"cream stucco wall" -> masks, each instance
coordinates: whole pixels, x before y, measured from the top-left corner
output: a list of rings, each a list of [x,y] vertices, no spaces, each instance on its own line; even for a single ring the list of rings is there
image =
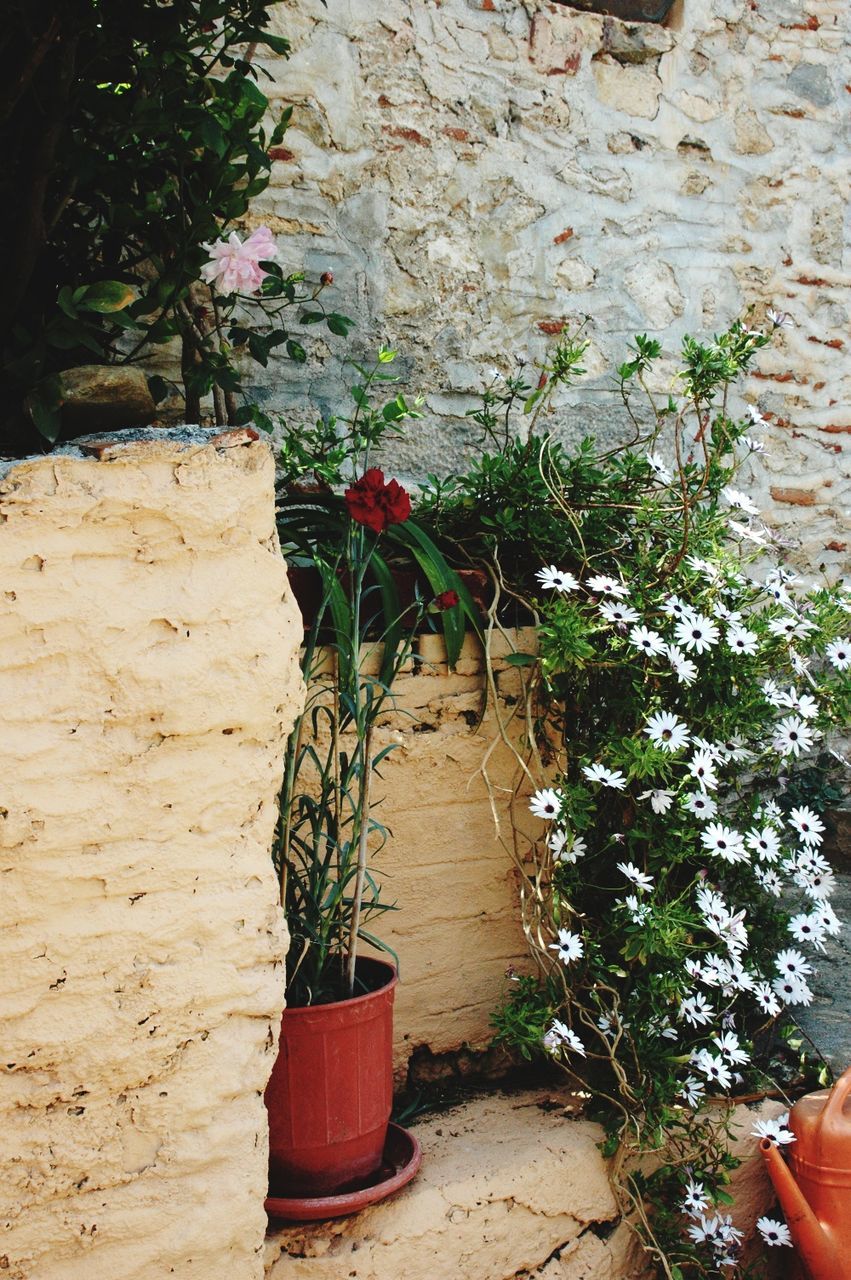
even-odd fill
[[[243,431],[219,435],[187,429],[143,441],[144,433],[5,466],[0,477],[0,587],[2,594],[0,782],[0,1133],[0,1273],[12,1280],[247,1280],[261,1276],[267,1155],[262,1091],[271,1066],[281,1005],[285,933],[268,854],[284,743],[301,695],[296,649],[301,633],[275,534],[272,454]]]

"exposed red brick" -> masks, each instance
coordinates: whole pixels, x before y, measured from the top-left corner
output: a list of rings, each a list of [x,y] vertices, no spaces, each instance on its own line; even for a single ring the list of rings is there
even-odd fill
[[[377,101],[379,107],[387,109],[392,107],[394,105],[386,95],[381,93]]]
[[[489,12],[495,12],[495,7],[494,0],[482,0],[482,9]]]
[[[545,320],[538,322],[537,327],[544,333],[553,336],[561,333],[564,327],[564,320]]]
[[[826,384],[825,381],[819,381],[813,384],[813,390],[817,391],[823,389]]]
[[[828,286],[828,280],[818,277],[802,276],[797,278],[797,283],[804,285],[821,287]]]
[[[787,267],[792,265],[793,258],[788,257],[783,259],[783,265]]]
[[[574,75],[578,71],[581,61],[581,53],[577,52],[567,58],[563,66],[550,68],[546,71],[548,76],[563,75]]]
[[[836,540],[833,540],[825,544],[823,549],[836,552],[845,552],[848,548],[848,544],[844,542],[840,542]]]
[[[816,499],[813,491],[799,488],[792,488],[772,487],[770,491],[772,497],[775,501],[798,506],[815,506]]]
[[[291,161],[295,159],[294,153],[285,147],[278,146],[270,148],[268,154],[270,159],[274,161]]]
[[[469,132],[462,128],[449,126],[445,126],[442,131],[444,135],[457,141],[464,142],[469,140]]]
[[[231,447],[249,444],[260,439],[259,433],[251,427],[245,427],[223,431],[212,437],[210,441],[213,445]]]
[[[553,243],[557,245],[562,244],[574,236],[574,230],[572,227],[568,227],[562,232],[557,235],[553,238]]]
[[[844,349],[844,341],[838,338],[827,340],[820,339],[814,336],[811,336],[807,339],[811,342],[818,343],[832,349],[839,350]]]
[[[828,424],[819,428],[820,431],[831,434],[851,434],[851,424]]]
[[[802,381],[806,383],[807,379],[796,379],[795,375],[791,372],[779,374],[773,374],[761,371],[751,371],[751,376],[764,380],[769,380],[784,383],[795,381]]]
[[[842,445],[837,444],[833,444],[819,441],[818,442],[825,451],[840,455],[843,451]]]
[[[779,113],[790,118],[797,119],[802,119],[806,118],[806,113],[803,109],[793,108],[791,109],[784,109]]]
[[[416,130],[411,128],[388,126],[383,126],[383,132],[392,137],[396,137],[412,143],[426,147],[430,147],[431,142]]]

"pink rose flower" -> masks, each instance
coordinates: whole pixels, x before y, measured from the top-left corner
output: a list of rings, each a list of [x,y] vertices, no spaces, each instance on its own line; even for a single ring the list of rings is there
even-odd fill
[[[210,260],[202,267],[201,277],[207,284],[213,284],[224,294],[239,292],[250,293],[258,291],[268,273],[260,267],[260,262],[274,260],[279,254],[269,228],[262,225],[242,243],[236,232],[232,232],[227,239],[203,246],[210,255]]]

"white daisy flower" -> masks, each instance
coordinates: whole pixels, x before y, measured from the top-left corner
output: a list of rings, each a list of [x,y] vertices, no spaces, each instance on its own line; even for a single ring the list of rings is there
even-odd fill
[[[746,435],[742,437],[742,442],[750,454],[762,454],[766,452],[766,446],[763,441],[757,440],[750,436]]]
[[[587,846],[584,839],[574,834],[558,829],[548,837],[547,844],[553,855],[554,860],[566,863],[575,863],[577,859],[584,856],[587,852]]]
[[[583,766],[582,771],[585,777],[590,781],[619,790],[624,790],[626,783],[625,775],[619,770],[611,771],[598,762],[590,766]]]
[[[530,810],[534,816],[547,820],[558,818],[563,800],[562,794],[555,789],[547,788],[536,791],[530,799],[529,806]]]
[[[749,417],[752,425],[757,426],[766,424],[766,420],[758,409],[753,404],[747,404],[745,407],[745,411]]]
[[[658,712],[650,718],[642,731],[649,736],[653,745],[669,753],[674,753],[688,744],[690,735],[688,726],[675,715],[669,712]]]
[[[785,312],[772,309],[768,309],[766,313],[767,318],[775,328],[793,328],[795,323],[789,314]]]
[[[793,686],[783,696],[783,704],[805,719],[815,719],[820,711],[816,699],[807,693],[799,694]]]
[[[696,613],[676,624],[675,636],[678,643],[688,651],[702,654],[710,649],[718,642],[719,632],[717,625],[700,613]]]
[[[718,856],[728,863],[747,861],[747,855],[742,835],[734,829],[712,821],[701,834],[701,841],[705,849],[711,854]]]
[[[836,640],[828,645],[825,652],[828,659],[837,670],[844,671],[851,665],[851,638],[846,637]]]
[[[781,1005],[777,997],[767,982],[760,982],[754,986],[753,993],[758,1005],[764,1013],[771,1017],[777,1016],[781,1009]]]
[[[584,945],[581,936],[573,933],[566,929],[559,929],[556,943],[550,944],[549,949],[555,950],[560,961],[565,964],[569,964],[581,958],[584,953]]]
[[[651,807],[654,813],[659,814],[665,814],[672,806],[675,793],[669,790],[659,789],[653,789],[641,793],[638,797],[639,800],[650,799]]]
[[[827,902],[823,901],[816,904],[811,917],[818,926],[822,929],[824,934],[835,937],[840,935],[842,927],[841,922],[831,905]]]
[[[686,657],[684,653],[675,645],[667,643],[665,650],[679,683],[684,683],[687,687],[694,683],[698,675],[698,669],[695,663]]]
[[[557,1052],[572,1034],[571,1030],[564,1023],[555,1018],[543,1037],[543,1045],[550,1052]]]
[[[825,826],[816,813],[806,805],[790,809],[789,818],[789,823],[798,833],[803,843],[807,845],[817,845],[821,844]]]
[[[720,576],[720,572],[717,566],[712,562],[698,556],[692,555],[687,555],[684,562],[694,571],[702,575],[705,579],[711,583],[716,582]]]
[[[695,1108],[699,1105],[705,1094],[705,1085],[694,1076],[690,1075],[686,1077],[678,1096],[685,1101],[688,1106]]]
[[[685,1194],[681,1203],[683,1212],[690,1216],[700,1216],[709,1205],[710,1201],[702,1183],[695,1183],[690,1177]]]
[[[742,621],[742,616],[741,611],[729,609],[722,601],[718,601],[713,605],[711,610],[713,617],[732,625],[739,625]]]
[[[686,1021],[692,1026],[707,1025],[714,1019],[714,1011],[704,995],[699,992],[683,999],[680,1004],[678,1014],[679,1018]]]
[[[645,874],[637,867],[632,862],[627,863],[618,863],[617,868],[629,880],[636,885],[639,890],[645,890],[651,888],[653,883],[652,876]]]
[[[812,1003],[813,993],[807,984],[802,980],[781,976],[772,981],[772,988],[785,1005],[800,1005],[807,1006]]]
[[[803,944],[819,945],[823,939],[825,931],[821,915],[800,913],[792,917],[788,924],[788,930],[797,941]]]
[[[625,625],[637,622],[640,616],[637,610],[620,602],[603,601],[598,606],[599,612],[609,623]]]
[[[622,582],[608,575],[595,575],[586,581],[586,588],[596,594],[612,595],[619,599],[625,599],[629,594],[629,590]]]
[[[713,1082],[723,1089],[729,1089],[732,1083],[732,1075],[730,1069],[724,1059],[719,1055],[714,1056],[707,1050],[701,1050],[695,1058],[695,1066],[706,1077],[708,1082]]]
[[[812,748],[814,740],[813,731],[804,720],[796,716],[788,716],[778,723],[772,743],[775,750],[782,756],[792,755],[798,757],[801,753]]]
[[[688,795],[683,800],[683,807],[700,819],[705,821],[714,817],[717,812],[717,805],[713,798],[699,791]]]
[[[788,652],[789,659],[794,671],[800,676],[806,675],[809,671],[811,665],[809,660],[798,654],[795,650],[790,648]]]
[[[691,614],[692,608],[676,594],[672,594],[661,604],[661,610],[668,616],[680,620]]]
[[[782,883],[777,872],[771,869],[767,870],[757,867],[754,871],[755,876],[765,890],[773,896],[779,898],[782,893]]]
[[[784,1223],[766,1216],[758,1218],[756,1225],[765,1243],[771,1247],[784,1246],[792,1246],[792,1239],[788,1226]]]
[[[715,762],[713,756],[707,750],[698,750],[694,754],[688,765],[689,772],[694,778],[701,790],[717,790],[718,782],[715,770]]]
[[[560,593],[566,593],[577,590],[580,584],[573,574],[560,570],[554,564],[537,571],[535,575],[543,589],[550,590],[555,590]]]
[[[802,953],[793,948],[789,948],[778,952],[775,961],[778,972],[782,975],[804,979],[813,973],[813,967]]]
[[[632,645],[644,652],[646,656],[655,656],[664,653],[666,648],[664,640],[658,632],[644,626],[634,626],[629,633],[629,640]]]
[[[739,490],[727,485],[722,491],[722,495],[732,507],[743,510],[749,514],[756,515],[760,515],[760,510],[757,506],[746,494]]]
[[[779,709],[783,704],[782,702],[783,694],[776,682],[770,678],[766,678],[761,683],[761,688],[766,701],[772,706]]]
[[[662,483],[667,485],[672,483],[673,476],[671,471],[657,453],[650,452],[646,456],[646,460],[651,470]]]
[[[768,1139],[775,1145],[779,1146],[788,1145],[796,1141],[795,1136],[788,1127],[789,1112],[787,1112],[780,1116],[757,1121],[751,1132],[753,1136],[761,1140]]]
[[[726,639],[727,646],[734,652],[750,657],[758,652],[758,639],[757,634],[744,627],[738,626],[730,626],[727,632]]]
[[[778,825],[783,826],[783,814],[777,802],[773,799],[769,799],[760,804],[759,813],[765,820],[773,822]]]
[[[712,1038],[713,1043],[724,1058],[732,1065],[744,1065],[750,1061],[750,1055],[741,1046],[737,1035],[731,1031],[727,1031]]]
[[[643,924],[651,914],[652,910],[651,906],[640,901],[636,895],[627,895],[621,904],[627,909],[633,922],[639,925]]]
[[[707,1218],[701,1215],[697,1221],[689,1225],[687,1231],[691,1239],[698,1244],[714,1241],[718,1236],[718,1230],[719,1226],[717,1218]]]
[[[781,852],[780,840],[773,828],[766,826],[759,830],[753,829],[745,835],[745,843],[763,862],[774,863],[779,859]]]

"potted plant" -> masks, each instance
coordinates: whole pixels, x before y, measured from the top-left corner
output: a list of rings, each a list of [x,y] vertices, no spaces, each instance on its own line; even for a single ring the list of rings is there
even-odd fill
[[[426,534],[410,518],[411,500],[404,488],[372,464],[372,454],[383,438],[420,413],[399,394],[378,410],[369,399],[374,387],[394,380],[387,369],[395,353],[382,349],[372,370],[358,367],[353,418],[319,423],[313,431],[285,435],[278,524],[285,553],[295,551],[315,569],[321,589],[305,639],[302,664],[308,699],[288,742],[274,854],[291,940],[287,963],[287,1006],[283,1016],[279,1055],[266,1091],[270,1131],[270,1181],[276,1196],[317,1198],[370,1178],[381,1164],[392,1101],[392,1007],[397,968],[388,959],[362,954],[362,944],[389,955],[370,923],[389,908],[369,864],[388,836],[375,814],[371,784],[392,743],[378,743],[378,726],[391,707],[393,682],[410,655],[413,637],[427,615],[442,620],[451,662],[458,656],[466,616],[475,613],[464,588]],[[387,558],[402,553],[422,571],[430,589],[402,603]]]

